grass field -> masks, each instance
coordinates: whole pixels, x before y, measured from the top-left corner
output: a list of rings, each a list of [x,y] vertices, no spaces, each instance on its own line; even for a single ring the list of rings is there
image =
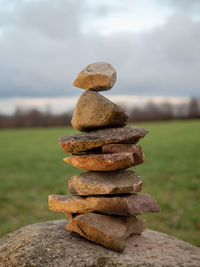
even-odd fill
[[[199,246],[200,246],[200,154],[200,121],[181,121],[137,124],[138,126],[149,128],[150,132],[140,143],[143,147],[146,157],[146,163],[135,168],[138,173],[143,177],[143,192],[152,194],[158,201],[162,210],[161,214],[146,215],[147,225],[150,228],[168,233]],[[71,128],[51,128],[49,129],[27,129],[5,130],[0,130],[0,232],[0,236],[27,224],[42,221],[64,218],[64,214],[57,214],[48,210],[47,203],[47,198],[49,194],[67,194],[67,178],[81,171],[68,165],[61,160],[66,155],[59,147],[56,139],[60,136],[69,135],[75,131]]]

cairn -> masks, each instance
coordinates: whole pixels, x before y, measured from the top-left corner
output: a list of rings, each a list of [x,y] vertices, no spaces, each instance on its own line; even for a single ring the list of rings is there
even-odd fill
[[[69,191],[73,195],[49,195],[49,209],[56,212],[61,212],[65,213],[68,220],[66,227],[67,230],[74,232],[89,240],[113,250],[121,252],[125,249],[126,239],[130,236],[137,234],[142,234],[145,228],[145,222],[135,216],[147,213],[159,212],[160,208],[156,200],[151,196],[147,194],[139,193],[142,189],[142,181],[140,176],[133,170],[128,168],[143,163],[145,159],[142,149],[138,142],[142,138],[148,133],[147,129],[133,126],[126,127],[128,116],[121,108],[97,92],[108,90],[112,88],[116,80],[116,71],[110,64],[100,62],[89,65],[80,72],[72,85],[86,90],[80,97],[76,106],[72,119],[72,126],[83,133],[62,137],[58,140],[62,149],[67,153],[71,153],[71,156],[64,158],[65,162],[75,167],[89,171],[73,176],[68,182]]]

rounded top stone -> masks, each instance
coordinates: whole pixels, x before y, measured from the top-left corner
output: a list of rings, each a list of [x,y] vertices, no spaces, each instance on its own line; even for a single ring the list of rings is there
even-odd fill
[[[100,91],[104,91],[108,90],[112,88],[116,81],[116,71],[111,64],[104,62],[96,62],[86,66],[78,75],[73,83],[74,86],[87,90]]]

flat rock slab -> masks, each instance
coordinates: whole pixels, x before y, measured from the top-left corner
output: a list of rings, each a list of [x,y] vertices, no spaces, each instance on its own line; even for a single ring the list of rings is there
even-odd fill
[[[126,144],[107,144],[102,146],[102,153],[120,153],[124,152],[133,153],[134,161],[134,165],[142,164],[145,160],[145,158],[144,154],[140,145]]]
[[[147,194],[141,194],[143,193],[135,194],[130,195],[112,196],[96,196],[92,197],[92,196],[87,197],[77,196],[55,195],[49,195],[49,209],[55,212],[72,213],[83,213],[96,212],[111,215],[131,216],[138,215],[146,213],[160,212],[160,208],[156,200],[151,196]]]
[[[113,216],[91,213],[87,213],[85,214],[81,214],[70,220],[66,226],[66,229],[75,232],[79,234],[85,238],[113,250],[120,252],[124,250],[126,245],[125,241],[130,235],[135,234],[141,234],[145,229],[145,222],[135,217],[125,217]]]
[[[90,154],[80,155],[73,155],[69,157],[64,158],[63,160],[67,163],[68,163],[77,168],[90,171],[112,171],[124,169],[129,167],[134,166],[134,161],[133,154],[131,153],[127,153],[107,154],[100,154],[88,153]]]
[[[147,267],[165,267],[177,266],[192,267],[190,266],[200,267],[200,248],[194,246],[176,238],[162,233],[151,230],[145,230],[141,236],[136,236],[130,237],[127,241],[128,243],[123,253],[119,253],[105,248],[69,232],[65,230],[66,220],[55,220],[26,226],[18,230],[7,235],[0,239],[0,266],[5,267],[53,267],[65,267],[69,266],[78,267],[92,267],[90,266],[105,267],[117,266],[124,267],[137,267],[142,266]]]
[[[100,94],[96,92],[91,91],[87,91],[82,94],[79,98],[76,106],[74,111],[71,123],[74,128],[80,131],[89,131],[102,128],[109,127],[118,127],[123,126],[127,124],[128,116],[122,109],[122,108],[115,104],[105,97]]]
[[[106,144],[114,144],[118,143],[131,144],[135,144],[148,133],[147,129],[134,126],[129,127],[109,128],[93,131],[86,133],[81,133],[59,138],[59,143],[63,150],[68,153],[75,153],[87,151],[100,147]]]
[[[74,86],[87,90],[100,91],[104,91],[108,90],[113,87],[116,81],[116,71],[113,67],[113,66],[107,63],[103,62],[97,62],[88,65],[80,72],[73,83]]]
[[[107,172],[88,172],[73,176],[68,182],[68,187],[70,192],[74,194],[83,195],[98,195],[115,194],[119,194],[135,192],[140,192],[142,189],[142,182],[141,178],[135,171],[131,170],[119,170],[121,171]]]

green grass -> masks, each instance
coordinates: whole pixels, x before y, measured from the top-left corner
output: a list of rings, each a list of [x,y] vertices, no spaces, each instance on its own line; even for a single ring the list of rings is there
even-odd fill
[[[199,246],[200,246],[200,200],[199,202],[200,192],[200,124],[198,120],[194,121],[181,121],[138,124],[139,126],[149,128],[150,132],[144,139],[140,141],[146,156],[146,160],[145,164],[135,167],[136,171],[143,177],[143,192],[151,194],[158,200],[162,210],[160,214],[150,214],[144,216],[147,221],[147,227],[173,235]],[[48,210],[47,200],[48,194],[67,194],[67,178],[81,171],[70,166],[63,162],[62,159],[66,154],[60,149],[57,143],[57,138],[60,136],[69,135],[75,131],[70,128],[52,128],[48,129],[27,129],[5,130],[0,130],[0,236],[27,224],[42,221],[64,218],[64,214],[54,213]]]

